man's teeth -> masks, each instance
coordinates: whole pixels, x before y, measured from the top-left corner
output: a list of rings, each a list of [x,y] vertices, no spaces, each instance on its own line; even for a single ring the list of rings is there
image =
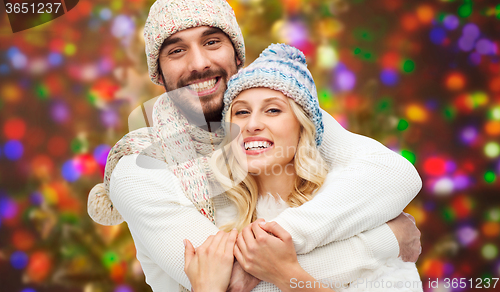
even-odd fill
[[[189,87],[190,89],[195,91],[200,92],[210,89],[214,87],[216,82],[216,78],[206,81],[193,84],[190,84]]]
[[[245,148],[245,150],[255,150],[264,149],[269,147],[273,144],[272,143],[265,141],[253,141],[251,142],[247,142],[244,144]]]

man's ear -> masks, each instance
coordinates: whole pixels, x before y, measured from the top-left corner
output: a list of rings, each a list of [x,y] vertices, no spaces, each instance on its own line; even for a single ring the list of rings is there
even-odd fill
[[[158,73],[159,77],[158,75],[158,82],[163,85],[164,85],[163,75],[160,70]]]
[[[242,62],[239,57],[236,57],[236,62],[237,66],[240,66]]]

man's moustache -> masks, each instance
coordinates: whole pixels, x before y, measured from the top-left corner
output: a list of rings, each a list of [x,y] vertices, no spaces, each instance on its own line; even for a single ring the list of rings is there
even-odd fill
[[[185,87],[189,85],[189,83],[191,83],[197,80],[204,79],[214,78],[218,76],[222,79],[226,80],[228,75],[226,70],[221,69],[217,71],[209,71],[202,73],[193,73],[188,79],[179,82],[178,87],[179,88]]]

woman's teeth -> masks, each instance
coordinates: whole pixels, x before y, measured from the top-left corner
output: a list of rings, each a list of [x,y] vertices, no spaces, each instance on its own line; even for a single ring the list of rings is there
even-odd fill
[[[214,87],[216,83],[216,78],[210,80],[189,85],[189,88],[194,91],[201,92],[210,89]]]
[[[250,142],[247,142],[244,144],[245,150],[255,150],[264,149],[269,147],[273,144],[272,143],[265,141],[254,141]]]

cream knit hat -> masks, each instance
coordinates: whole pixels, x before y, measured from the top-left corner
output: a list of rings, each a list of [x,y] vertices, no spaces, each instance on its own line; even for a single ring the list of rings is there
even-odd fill
[[[245,50],[243,37],[232,8],[225,0],[158,0],[152,5],[145,25],[144,32],[145,43],[148,67],[151,80],[156,84],[161,85],[158,79],[159,75],[158,70],[158,62],[159,51],[165,39],[178,32],[186,29],[203,26],[217,27],[227,34],[234,46],[238,57],[242,62],[239,67],[242,67],[245,61]]]

